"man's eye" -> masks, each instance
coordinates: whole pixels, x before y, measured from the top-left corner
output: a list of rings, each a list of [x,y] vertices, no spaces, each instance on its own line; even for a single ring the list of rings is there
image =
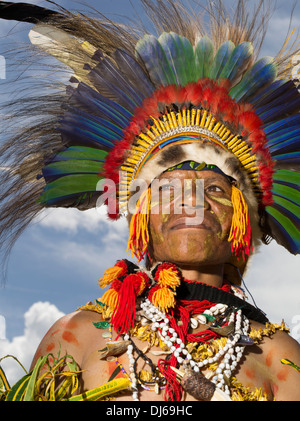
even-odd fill
[[[163,184],[165,185],[161,185],[159,188],[159,191],[162,192],[164,192],[173,191],[174,187],[172,185],[168,184]]]
[[[207,190],[209,192],[215,192],[219,193],[220,192],[224,192],[224,190],[220,187],[216,185],[212,185],[208,187]]]

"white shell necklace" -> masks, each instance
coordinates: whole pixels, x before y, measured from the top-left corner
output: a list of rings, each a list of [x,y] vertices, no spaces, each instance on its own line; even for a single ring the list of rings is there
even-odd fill
[[[208,368],[209,365],[219,362],[218,368],[214,371],[210,371],[206,377],[210,379],[218,388],[230,396],[230,391],[228,382],[242,357],[246,345],[251,344],[247,342],[250,325],[249,321],[243,314],[241,309],[234,309],[227,320],[227,326],[232,326],[232,334],[229,334],[227,341],[224,347],[218,351],[215,355],[200,362],[194,361],[183,340],[179,338],[174,328],[170,327],[170,321],[167,315],[161,311],[151,303],[149,299],[145,299],[141,304],[141,309],[144,317],[141,322],[143,326],[151,324],[151,329],[159,335],[161,339],[173,354],[177,361],[181,369],[187,372],[190,370],[197,372]],[[202,314],[195,316],[190,319],[190,325],[194,330],[200,324],[206,323],[209,318],[218,316],[222,317],[228,308],[226,304],[217,304],[206,310]],[[138,401],[138,381],[134,371],[134,367],[133,346],[129,344],[127,352],[129,360],[129,367],[133,393],[133,399]],[[128,333],[124,338],[126,340],[130,339]],[[233,291],[237,296],[240,291]]]

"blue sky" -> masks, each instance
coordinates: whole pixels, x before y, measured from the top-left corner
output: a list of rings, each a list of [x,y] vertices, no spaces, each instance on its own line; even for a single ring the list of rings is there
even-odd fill
[[[5,288],[0,288],[0,315],[4,316],[6,324],[6,340],[1,340],[1,326],[0,330],[0,358],[9,353],[17,355],[25,365],[29,365],[35,348],[52,323],[63,314],[72,312],[81,305],[102,295],[97,283],[104,270],[114,264],[116,260],[126,257],[127,226],[125,221],[109,222],[106,217],[95,210],[84,212],[60,209],[45,212],[22,236],[16,244],[10,257]],[[279,322],[284,318],[297,340],[300,333],[296,323],[300,316],[299,276],[300,262],[299,257],[291,256],[274,242],[267,247],[263,247],[258,255],[254,257],[245,280],[258,306],[263,309],[272,321]],[[261,54],[274,55],[278,50],[286,34],[289,22],[289,6],[294,2],[280,0],[270,23],[269,32]],[[18,25],[14,22],[1,22],[0,37],[0,44],[5,45],[9,34],[9,39],[27,40],[27,35],[30,25]],[[109,2],[100,0],[88,2],[105,14],[109,13],[130,14],[130,2],[126,0],[110,0]],[[14,363],[5,363],[12,380],[20,375]],[[300,14],[300,5],[297,1],[293,24],[299,28]],[[78,4],[60,0],[58,3],[74,9]],[[6,76],[9,82],[9,68]],[[79,3],[78,8],[84,8]],[[43,5],[43,2],[34,2]]]

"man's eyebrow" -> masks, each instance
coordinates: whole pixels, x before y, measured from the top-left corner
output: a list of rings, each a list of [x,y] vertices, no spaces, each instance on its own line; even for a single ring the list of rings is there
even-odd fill
[[[214,176],[207,178],[202,179],[204,180],[204,183],[217,182],[223,183],[228,185],[231,186],[231,184],[230,180],[225,177],[221,176],[222,177],[212,177]]]

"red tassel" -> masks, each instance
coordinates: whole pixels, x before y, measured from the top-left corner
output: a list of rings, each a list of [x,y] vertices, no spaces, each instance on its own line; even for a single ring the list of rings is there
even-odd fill
[[[118,332],[118,337],[123,334],[129,331],[129,329],[134,327],[134,323],[136,312],[136,297],[142,294],[148,288],[149,284],[149,280],[147,276],[143,273],[139,273],[135,274],[126,276],[119,291],[119,295],[117,305],[112,316],[111,322],[114,327],[115,331]]]

